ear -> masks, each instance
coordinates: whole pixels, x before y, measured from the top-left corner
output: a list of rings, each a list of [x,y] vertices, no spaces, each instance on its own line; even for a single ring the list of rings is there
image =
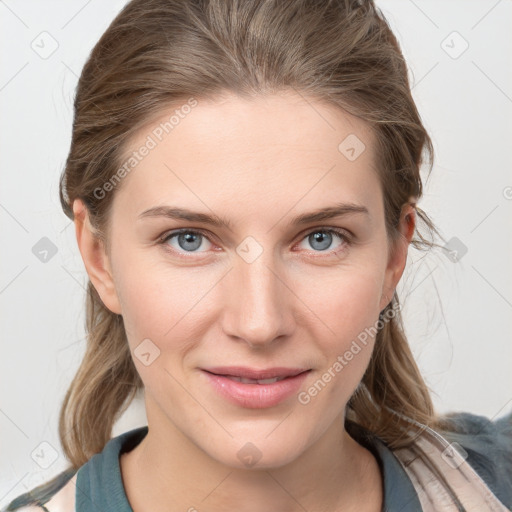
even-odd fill
[[[414,207],[411,203],[405,203],[402,207],[398,226],[400,233],[399,238],[393,242],[393,245],[388,252],[388,264],[386,269],[382,295],[380,303],[380,311],[382,311],[391,301],[397,285],[404,271],[406,264],[408,252],[408,248],[414,234],[416,223],[416,211]]]
[[[80,252],[89,277],[105,306],[114,313],[121,314],[121,308],[114,284],[110,262],[105,250],[104,245],[95,233],[96,231],[90,222],[88,211],[82,200],[76,198],[73,203],[73,208],[76,236]]]

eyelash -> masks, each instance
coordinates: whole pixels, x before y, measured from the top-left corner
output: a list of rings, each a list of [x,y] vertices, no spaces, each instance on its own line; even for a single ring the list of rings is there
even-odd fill
[[[303,237],[299,241],[299,243],[311,234],[319,232],[338,235],[343,243],[344,244],[335,250],[327,251],[324,253],[330,255],[338,254],[345,251],[352,243],[352,236],[345,230],[339,228],[329,227],[326,226],[313,229],[305,233]],[[170,239],[183,233],[187,233],[200,234],[206,238],[211,242],[207,232],[200,229],[195,229],[183,228],[181,229],[172,231],[165,234],[160,237],[158,243],[164,246],[164,249],[181,257],[188,258],[188,256],[184,256],[186,253],[175,251],[177,250],[172,249],[166,244]],[[322,257],[324,251],[311,251],[314,252],[318,252],[319,256],[314,257]],[[192,251],[190,254],[194,254]]]

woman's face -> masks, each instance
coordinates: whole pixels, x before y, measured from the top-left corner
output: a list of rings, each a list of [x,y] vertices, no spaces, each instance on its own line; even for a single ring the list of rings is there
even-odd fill
[[[373,137],[362,121],[339,110],[292,93],[245,100],[229,94],[217,102],[198,101],[195,106],[172,109],[140,131],[130,144],[127,159],[136,151],[137,162],[116,187],[110,225],[111,249],[100,278],[90,271],[95,262],[86,262],[90,276],[108,308],[123,316],[133,360],[145,386],[146,409],[151,434],[165,440],[171,431],[227,465],[241,468],[257,461],[259,467],[280,466],[293,460],[330,432],[340,431],[346,403],[361,380],[371,356],[378,313],[388,304],[405,265],[407,243],[391,260],[385,227],[383,200],[375,166]],[[223,375],[267,378],[297,374],[275,383],[239,382]],[[311,216],[312,212],[344,210],[343,204],[351,206],[335,216]],[[278,368],[274,373],[248,373]]]

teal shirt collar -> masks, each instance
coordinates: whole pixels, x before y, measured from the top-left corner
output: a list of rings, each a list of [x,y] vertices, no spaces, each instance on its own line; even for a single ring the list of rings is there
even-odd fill
[[[102,452],[95,455],[78,470],[76,485],[76,512],[96,512],[100,510],[106,510],[120,512],[133,512],[128,501],[122,481],[119,458],[122,453],[129,451],[142,441],[148,431],[148,427],[144,426],[131,430],[113,438],[105,446]],[[347,432],[360,444],[372,452],[376,458],[383,476],[384,498],[383,512],[389,512],[403,510],[410,512],[421,512],[422,509],[415,489],[400,463],[383,441],[373,434],[360,426],[347,420],[346,425]]]

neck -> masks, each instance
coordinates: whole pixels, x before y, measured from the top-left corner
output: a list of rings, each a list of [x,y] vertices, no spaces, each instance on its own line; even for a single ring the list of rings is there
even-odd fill
[[[143,512],[151,510],[218,512],[228,510],[240,510],[247,512],[266,510],[278,510],[284,512],[304,512],[304,510],[377,511],[381,510],[383,492],[380,471],[373,455],[349,436],[344,427],[343,417],[338,417],[321,437],[291,462],[279,467],[264,469],[251,468],[243,469],[227,466],[212,458],[188,439],[171,422],[151,422],[148,415],[149,430],[142,442],[130,452],[121,455],[120,462],[126,494],[134,512]]]

